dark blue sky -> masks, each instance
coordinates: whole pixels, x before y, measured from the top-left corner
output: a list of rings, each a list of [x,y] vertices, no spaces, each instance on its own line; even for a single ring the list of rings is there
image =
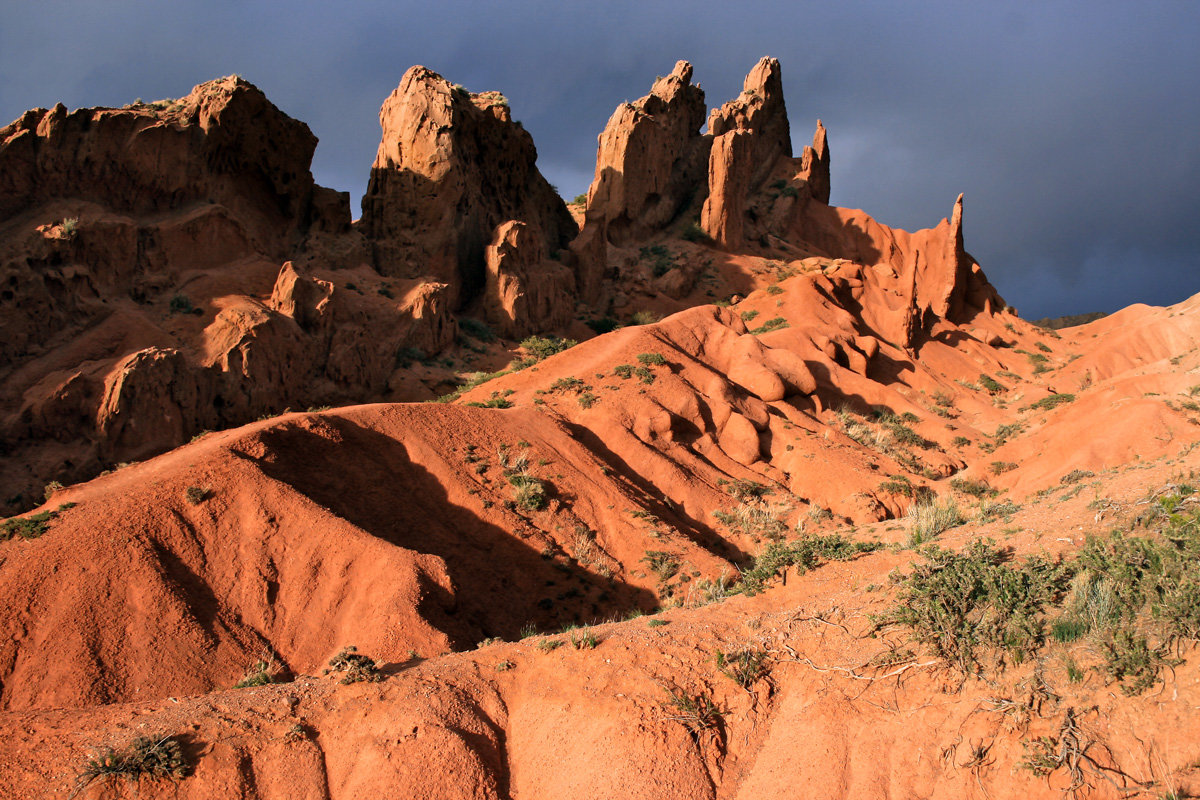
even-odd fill
[[[1169,304],[1200,291],[1200,5],[1194,1],[1009,3],[937,2],[596,2],[275,2],[216,0],[0,0],[0,126],[30,107],[111,105],[180,96],[198,82],[236,72],[256,84],[284,111],[308,123],[321,140],[313,166],[319,183],[351,192],[356,211],[379,138],[377,110],[408,67],[420,62],[473,91],[501,90],[538,145],[540,168],[568,199],[586,189],[594,164],[596,137],[617,103],[639,97],[680,58],[691,61],[712,107],[737,94],[744,75],[762,54],[781,59],[795,146],[805,145],[819,116],[829,130],[834,204],[865,209],[886,224],[911,229],[935,225],[964,191],[966,243],[1002,294],[1027,317],[1110,310],[1135,302]]]

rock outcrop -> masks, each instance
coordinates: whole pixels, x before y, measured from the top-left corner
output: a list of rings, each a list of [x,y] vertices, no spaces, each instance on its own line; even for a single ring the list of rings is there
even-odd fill
[[[316,186],[309,167],[317,140],[306,125],[285,115],[251,84],[235,76],[199,85],[185,98],[118,108],[32,110],[0,131],[0,376],[0,480],[7,488],[0,507],[19,508],[38,495],[48,480],[79,481],[116,462],[143,458],[179,444],[201,430],[238,424],[287,406],[413,397],[410,382],[392,379],[406,353],[436,353],[454,340],[457,329],[449,310],[457,283],[384,279],[374,270],[370,247],[350,223],[348,195]]]
[[[679,61],[669,75],[656,79],[649,95],[617,107],[599,136],[595,174],[587,195],[584,223],[572,249],[578,258],[580,297],[586,302],[594,302],[599,294],[601,281],[607,271],[607,244],[626,245],[645,238],[669,224],[692,200],[698,186],[702,185],[710,140],[699,133],[705,111],[704,92],[690,83],[694,68],[686,61]]]
[[[472,94],[422,66],[411,68],[380,110],[382,137],[363,204],[361,229],[373,245],[377,268],[385,276],[403,278],[425,277],[449,285],[452,305],[458,309],[479,296],[486,285],[485,250],[500,225],[512,219],[532,225],[542,236],[538,247],[545,258],[565,247],[578,230],[564,203],[536,168],[536,150],[531,137],[512,117],[506,99],[496,91]]]
[[[285,115],[249,82],[233,76],[198,85],[184,98],[116,109],[80,109],[70,113],[61,103],[50,110],[33,109],[0,131],[0,222],[55,199],[87,200],[124,214],[145,215],[201,202],[221,205],[240,221],[252,238],[268,252],[279,254],[312,224],[334,228],[350,220],[346,196],[316,187],[309,168],[317,140],[306,125]]]
[[[560,263],[545,258],[541,248],[542,238],[537,230],[523,222],[510,221],[499,226],[486,252],[486,274],[485,306],[486,318],[500,336],[519,339],[541,330],[561,327],[571,320],[574,308],[575,283],[572,271]]]
[[[643,238],[670,222],[692,196],[698,182],[702,182],[707,146],[699,131],[705,113],[704,92],[691,84],[692,65],[680,60],[669,75],[656,80],[649,95],[618,107],[609,120],[599,138],[595,175],[588,193],[585,228],[600,226],[608,240],[619,245]]]

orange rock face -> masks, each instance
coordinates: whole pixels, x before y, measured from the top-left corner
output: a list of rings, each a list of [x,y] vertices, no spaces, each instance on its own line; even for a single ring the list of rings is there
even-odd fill
[[[406,278],[426,277],[450,286],[453,306],[463,307],[482,292],[486,283],[485,250],[500,225],[514,219],[535,227],[543,259],[565,247],[578,231],[563,202],[537,170],[533,139],[512,117],[506,100],[497,92],[471,94],[419,65],[410,69],[379,112],[383,133],[363,205],[361,228],[375,249],[376,262],[383,275]]]

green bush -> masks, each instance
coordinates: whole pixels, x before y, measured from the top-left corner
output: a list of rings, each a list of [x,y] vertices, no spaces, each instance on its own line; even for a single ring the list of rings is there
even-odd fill
[[[483,401],[471,401],[464,404],[469,407],[484,408],[506,409],[513,407],[513,403],[505,398],[500,397],[496,397]]]
[[[1049,410],[1068,403],[1072,402],[1076,399],[1074,394],[1065,393],[1063,394],[1054,394],[1044,397],[1030,405],[1030,409]]]
[[[979,378],[979,384],[991,394],[997,394],[1006,391],[1006,387],[1001,384],[987,374],[981,374]]]
[[[5,520],[0,526],[0,541],[7,541],[19,536],[25,539],[32,539],[40,537],[48,530],[50,521],[57,515],[53,511],[43,511],[26,517],[15,517]]]
[[[749,333],[757,335],[789,327],[789,324],[785,318],[781,317],[776,317],[767,321],[762,325],[756,328],[750,329]]]
[[[791,542],[773,542],[755,557],[753,564],[742,572],[740,582],[734,590],[751,596],[761,592],[769,581],[789,567],[794,566],[802,573],[817,566],[822,558],[828,560],[849,560],[861,554],[878,549],[882,545],[877,542],[858,542],[849,540],[837,533],[825,535],[810,535]]]
[[[640,561],[647,564],[650,569],[658,578],[659,582],[666,582],[678,573],[681,565],[678,558],[673,554],[662,551],[647,551]]]
[[[683,230],[680,235],[686,241],[696,243],[705,243],[711,241],[708,235],[699,224],[695,222],[690,222]]]
[[[596,319],[589,320],[585,323],[598,335],[608,333],[620,327],[619,322],[611,317],[604,317]]]
[[[898,603],[884,619],[912,628],[916,640],[928,646],[933,653],[959,668],[964,673],[974,673],[980,667],[984,649],[1007,654],[1018,662],[1035,652],[1044,639],[1044,608],[1061,596],[1072,573],[1069,568],[1041,557],[1029,557],[1016,568],[1006,563],[1006,556],[989,541],[975,540],[961,554],[931,546],[921,551],[926,563],[915,565],[913,573],[905,579]]]
[[[535,363],[577,345],[577,341],[552,336],[548,337],[530,336],[522,341],[520,345]]]
[[[988,496],[994,496],[999,493],[984,482],[960,478],[955,478],[950,481],[950,485],[953,490],[978,498],[982,498]]]
[[[471,318],[464,317],[458,320],[458,326],[463,332],[479,341],[487,343],[495,341],[497,337],[494,331],[484,322]]]
[[[666,364],[666,359],[662,354],[656,353],[641,353],[637,355],[637,359],[641,364],[661,366]]]
[[[198,505],[209,497],[210,493],[209,489],[193,485],[189,485],[185,491],[185,497],[188,503],[192,505]]]

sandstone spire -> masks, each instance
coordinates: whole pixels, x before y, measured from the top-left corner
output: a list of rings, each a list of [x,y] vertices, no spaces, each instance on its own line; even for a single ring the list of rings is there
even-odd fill
[[[496,91],[471,94],[423,66],[411,67],[380,110],[382,137],[363,204],[362,229],[373,244],[378,271],[392,277],[427,277],[450,285],[456,308],[480,293],[486,284],[485,249],[498,226],[512,219],[532,224],[543,238],[535,247],[545,256],[564,247],[577,230],[561,199],[535,166],[537,153],[530,135],[512,119],[507,100]]]

